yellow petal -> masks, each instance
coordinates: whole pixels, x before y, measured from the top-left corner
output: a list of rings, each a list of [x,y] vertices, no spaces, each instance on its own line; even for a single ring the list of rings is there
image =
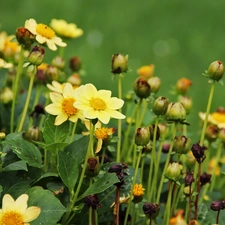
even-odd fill
[[[16,209],[20,211],[21,212],[25,211],[26,210],[28,206],[27,204],[28,198],[29,198],[27,194],[23,194],[21,195],[16,199],[15,204]]]
[[[24,222],[29,222],[37,218],[39,215],[41,211],[41,210],[40,208],[35,206],[32,206],[28,208],[27,209],[23,214],[24,220]]]
[[[56,117],[54,125],[57,125],[55,126],[60,125],[68,119],[68,116],[64,113],[59,114],[57,117]]]
[[[5,211],[9,209],[10,209],[14,208],[15,202],[11,195],[7,194],[5,194],[2,201],[2,210]]]

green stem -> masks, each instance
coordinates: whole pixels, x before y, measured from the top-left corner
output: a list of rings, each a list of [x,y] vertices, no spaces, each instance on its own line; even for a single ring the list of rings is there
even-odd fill
[[[172,137],[170,147],[168,154],[168,156],[166,160],[162,174],[162,178],[161,176],[159,187],[157,191],[158,191],[156,202],[158,204],[159,204],[160,198],[161,193],[164,179],[164,176],[170,160],[170,158],[174,143],[174,139],[176,135],[177,125],[176,121],[173,125],[172,132]]]
[[[200,184],[201,167],[201,163],[198,163],[198,176],[197,189],[197,193],[195,201],[195,205],[194,203],[195,206],[194,219],[197,220],[198,214],[198,202],[200,194],[201,187]]]
[[[31,75],[28,91],[26,100],[22,114],[18,128],[18,130],[16,131],[20,132],[23,128],[24,123],[26,116],[29,105],[30,100],[33,86],[34,81],[37,70],[37,66],[34,66],[34,69],[32,74]]]
[[[13,91],[14,95],[13,96],[12,105],[10,121],[10,132],[13,133],[14,127],[14,120],[15,110],[16,100],[18,89],[20,78],[20,77],[22,73],[23,66],[24,54],[24,50],[22,46],[21,45],[21,49],[19,58],[19,62],[16,75],[15,78],[15,80],[13,86]]]
[[[73,127],[71,133],[70,139],[70,143],[73,141],[76,129],[78,121],[76,121],[75,123],[74,121]]]
[[[204,143],[205,133],[208,121],[208,118],[210,111],[212,101],[215,88],[215,80],[212,84],[209,97],[207,106],[206,111],[205,117],[203,125],[203,127],[200,140],[200,146],[203,146]]]
[[[172,195],[174,184],[174,182],[171,182],[171,184],[169,190],[167,201],[166,205],[166,209],[164,219],[164,223],[162,224],[169,224],[170,217],[171,213],[171,205]]]
[[[120,162],[121,156],[121,146],[122,130],[122,120],[120,119],[118,119],[117,136],[118,134],[117,150],[116,158],[116,162]],[[122,75],[119,75],[118,78],[118,98],[121,99],[122,99]],[[119,112],[122,113],[122,108],[121,109],[120,107]]]

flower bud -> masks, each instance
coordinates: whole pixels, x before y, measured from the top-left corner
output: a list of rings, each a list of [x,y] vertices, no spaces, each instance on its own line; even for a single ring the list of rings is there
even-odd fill
[[[161,123],[159,124],[158,124],[160,131],[160,136],[165,138],[168,134],[169,133],[169,129],[166,123],[162,123],[164,124]]]
[[[134,83],[133,88],[137,96],[142,99],[144,98],[148,98],[149,97],[151,92],[151,88],[146,79],[141,77],[142,78],[138,78]]]
[[[186,78],[182,78],[178,80],[176,84],[176,89],[177,93],[182,95],[186,94],[186,93],[189,89],[192,84],[192,81]]]
[[[188,225],[202,225],[196,220],[191,220]]]
[[[192,193],[192,189],[191,188],[191,193],[190,192],[190,186],[186,186],[185,188],[184,186],[183,192],[185,196],[190,196],[190,194]]]
[[[97,196],[98,195],[93,194],[88,196],[87,195],[84,199],[84,202],[87,207],[91,207],[95,210],[97,210],[97,208],[101,206],[101,205]]]
[[[190,97],[186,96],[180,96],[179,98],[179,102],[182,103],[182,104],[184,107],[186,111],[186,114],[189,114],[192,108],[192,99]]]
[[[149,127],[150,133],[150,140],[152,140],[153,141],[155,129],[155,124],[151,124]],[[160,136],[160,130],[158,126],[157,126],[156,130],[157,128],[156,133],[156,140],[159,140]]]
[[[194,181],[195,180],[193,174],[193,172],[186,171],[188,172],[186,172],[185,181],[186,186],[187,185],[191,185]]]
[[[64,58],[63,58],[59,56],[55,56],[52,60],[51,64],[61,70],[63,70],[65,67],[65,62]]]
[[[31,46],[34,42],[34,36],[29,30],[24,27],[21,27],[16,30],[16,38],[19,43],[24,46],[25,49],[29,50]]]
[[[211,174],[207,174],[205,171],[200,177],[200,185],[203,186],[206,184],[211,182],[211,179],[212,175]]]
[[[77,72],[81,69],[82,63],[79,57],[77,56],[75,56],[71,58],[69,62],[70,69],[74,72]]]
[[[31,51],[28,57],[29,62],[34,65],[39,66],[42,62],[44,58],[45,52],[44,48],[38,46],[34,46]]]
[[[48,65],[45,72],[47,80],[50,82],[56,80],[58,80],[59,76],[59,72],[57,68],[53,66],[49,65]]]
[[[225,142],[225,128],[223,128],[219,130],[218,137],[224,144]]]
[[[212,125],[208,125],[210,126],[207,126],[205,134],[205,138],[210,142],[212,142],[216,140],[218,136],[219,131],[217,127],[218,126]]]
[[[138,203],[142,201],[144,193],[144,189],[145,190],[142,186],[142,184],[135,184],[133,188],[132,194],[133,196],[133,200],[131,200],[135,203]]]
[[[213,201],[210,206],[210,207],[213,211],[217,211],[225,209],[225,202],[223,201]]]
[[[162,147],[162,153],[166,154],[169,153],[170,145],[170,143],[164,143]]]
[[[148,79],[148,82],[151,88],[151,92],[156,93],[158,92],[161,86],[161,81],[159,77],[152,77]]]
[[[158,216],[160,209],[159,205],[158,204],[150,203],[149,204],[148,202],[144,204],[142,208],[145,215],[149,218],[154,219]]]
[[[150,139],[150,131],[148,127],[141,127],[143,128],[138,128],[136,131],[135,140],[135,144],[138,146],[145,146],[149,143]]]
[[[153,78],[154,72],[155,67],[154,64],[150,64],[150,65],[143,66],[138,69],[137,71],[138,75],[147,79],[151,78],[152,76]]]
[[[194,144],[193,144],[191,149],[194,157],[195,157],[198,163],[202,163],[206,157],[204,152],[207,148],[204,146],[200,146],[200,144],[198,143]]]
[[[81,85],[81,79],[78,73],[74,73],[74,74],[69,77],[68,76],[67,82],[71,83],[73,86],[77,87]]]
[[[153,104],[153,108],[152,109],[155,115],[156,114],[157,116],[161,115],[164,115],[166,113],[169,103],[168,99],[164,97],[160,96],[162,97],[158,97]]]
[[[184,136],[179,136],[175,137],[174,141],[174,145],[173,148],[176,153],[181,154],[187,154],[190,149],[189,150],[190,142],[190,138],[188,138],[183,135]]]
[[[174,163],[170,163],[167,168],[165,173],[165,177],[170,180],[172,181],[176,181],[175,182],[180,178],[181,172],[181,165],[178,163],[172,162]]]
[[[3,132],[0,132],[0,141],[4,139],[6,136],[7,135]]]
[[[186,118],[186,111],[183,105],[179,102],[174,102],[176,103],[169,103],[166,114],[165,115],[165,119],[169,121],[180,122],[184,121]]]
[[[223,61],[218,60],[213,62],[209,65],[208,72],[208,74],[209,78],[214,80],[219,81],[221,79],[222,79],[224,72],[224,66],[222,62]]]
[[[127,72],[128,68],[128,55],[125,56],[121,54],[114,54],[112,57],[112,63],[111,65],[112,73],[117,74],[118,74],[122,73]]]
[[[10,88],[6,87],[4,89],[0,91],[0,102],[4,103],[2,104],[7,104],[11,102],[13,99],[14,94],[12,90]]]
[[[100,168],[99,158],[97,157],[89,157],[87,161],[87,165],[85,173],[87,176],[92,177],[97,176],[99,174]]]
[[[152,144],[151,146],[150,142],[145,146],[143,146],[142,151],[142,153],[148,154],[149,153],[152,151]]]
[[[29,128],[24,132],[23,131],[23,135],[22,135],[24,139],[31,142],[34,141],[40,141],[41,137],[41,133],[40,128],[36,126],[33,126]]]

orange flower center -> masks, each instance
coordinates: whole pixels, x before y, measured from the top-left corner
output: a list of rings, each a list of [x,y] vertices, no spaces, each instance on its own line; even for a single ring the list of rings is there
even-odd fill
[[[64,99],[63,100],[62,105],[62,109],[64,113],[68,115],[69,117],[76,114],[78,110],[73,105],[75,101],[75,99],[73,98],[66,98]]]
[[[109,129],[107,128],[98,128],[100,129],[96,129],[95,132],[95,137],[98,139],[103,139],[103,140],[107,138],[109,134]]]
[[[142,184],[135,184],[133,190],[133,196],[140,196],[144,195],[144,190],[145,190],[142,186]]]
[[[211,115],[214,120],[218,122],[224,123],[225,121],[225,113],[219,112],[213,112],[215,113],[211,113],[213,114]]]
[[[98,98],[92,98],[90,103],[91,105],[95,110],[100,110],[98,111],[102,110],[105,110],[106,108],[106,104],[102,99]]]
[[[48,39],[50,39],[54,37],[55,37],[55,33],[51,28],[44,24],[37,24],[36,28],[36,32],[42,36]]]
[[[23,217],[21,214],[15,211],[6,211],[8,212],[4,212],[1,218],[0,223],[2,225],[22,225],[24,224]]]

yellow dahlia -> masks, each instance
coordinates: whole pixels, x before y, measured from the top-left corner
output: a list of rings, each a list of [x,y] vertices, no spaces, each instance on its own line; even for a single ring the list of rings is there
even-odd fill
[[[72,23],[68,23],[64,20],[60,19],[59,20],[55,19],[52,19],[50,25],[55,31],[57,33],[61,36],[67,38],[76,38],[82,35],[83,34],[83,30],[77,27],[76,24]]]
[[[15,200],[9,194],[5,194],[2,201],[2,209],[0,209],[0,225],[30,225],[29,221],[30,222],[36,219],[39,215],[41,210],[39,207],[35,206],[28,207],[27,203],[28,199],[29,198],[27,194],[23,194],[20,196]]]
[[[32,34],[36,35],[36,40],[41,44],[42,44],[46,43],[49,49],[53,50],[54,52],[57,48],[56,45],[63,47],[67,46],[65,45],[67,44],[63,42],[62,39],[56,36],[54,31],[48,26],[44,24],[37,24],[37,23],[34,19],[30,19],[25,21],[25,28],[29,30]]]
[[[119,99],[115,97],[111,97],[111,91],[105,90],[100,90],[98,91],[94,85],[89,83],[90,84],[83,85],[78,88],[77,89],[76,95],[75,95],[77,100],[74,104],[75,107],[83,111],[85,118],[90,119],[97,119],[101,122],[105,124],[109,124],[110,118],[122,119],[126,118],[124,117],[126,116],[116,110],[120,109],[123,106],[124,102],[122,99]]]
[[[63,91],[63,90],[65,86],[65,84],[62,84],[56,81],[52,81],[52,84],[47,84],[48,89],[49,89],[54,92],[59,93],[61,93],[62,95]]]
[[[59,125],[68,120],[75,122],[79,119],[83,120],[84,119],[82,111],[73,106],[76,101],[75,96],[76,89],[75,91],[70,83],[66,83],[64,88],[62,94],[54,92],[50,92],[50,98],[52,102],[53,103],[45,107],[45,109],[49,114],[57,116],[55,120],[55,125]]]

